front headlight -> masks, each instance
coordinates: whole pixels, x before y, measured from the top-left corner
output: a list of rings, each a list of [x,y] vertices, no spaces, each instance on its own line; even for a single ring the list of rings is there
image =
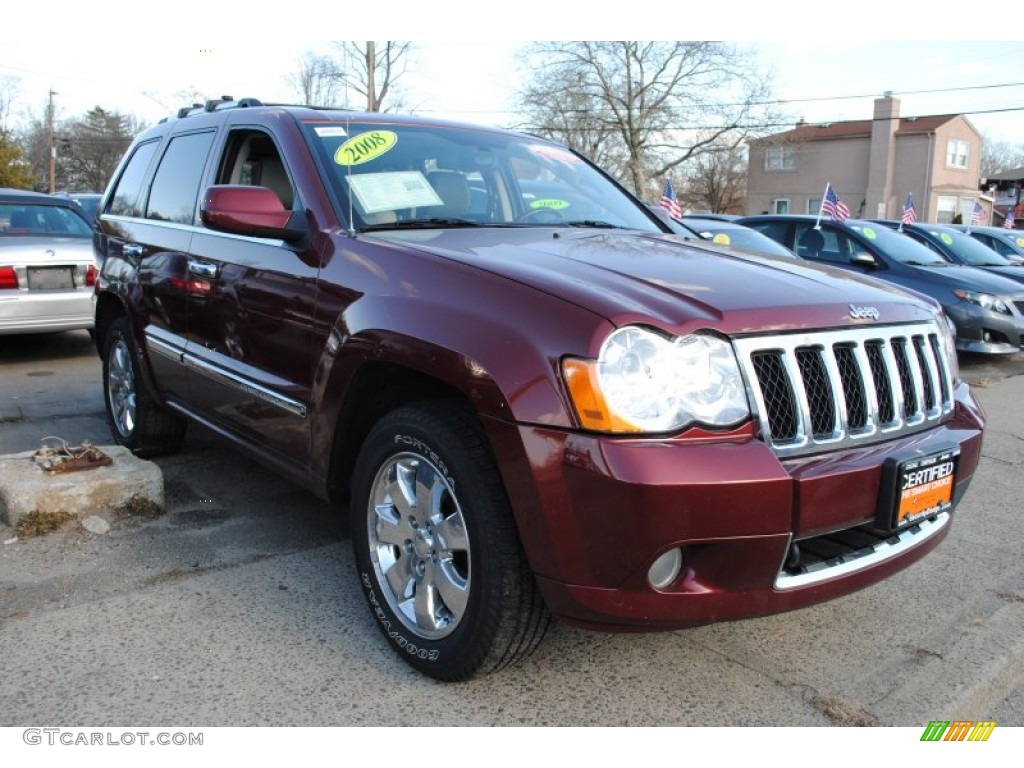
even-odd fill
[[[694,423],[715,427],[732,426],[750,417],[750,412],[739,366],[730,343],[708,334],[694,334],[672,339],[641,327],[629,326],[613,331],[602,344],[597,361],[566,358],[562,364],[572,401],[582,425],[587,429],[606,432],[672,432]]]
[[[960,300],[975,304],[987,310],[993,310],[1007,315],[1011,314],[1009,309],[1005,302],[997,296],[990,294],[970,291],[962,289],[955,289],[953,292]]]

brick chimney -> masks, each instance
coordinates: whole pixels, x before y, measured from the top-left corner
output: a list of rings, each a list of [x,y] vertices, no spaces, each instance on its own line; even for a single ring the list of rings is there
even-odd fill
[[[892,92],[886,91],[881,99],[875,99],[868,164],[868,185],[865,198],[866,203],[864,216],[868,218],[893,218],[897,216],[896,207],[898,203],[893,188],[893,182],[895,159],[895,134],[899,126],[900,101],[892,96]]]

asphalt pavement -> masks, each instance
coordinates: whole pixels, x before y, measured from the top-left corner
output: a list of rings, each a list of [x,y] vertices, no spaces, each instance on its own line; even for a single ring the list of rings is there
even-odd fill
[[[924,560],[883,583],[823,605],[766,618],[660,634],[606,636],[556,624],[535,654],[518,667],[473,682],[445,685],[420,676],[398,660],[380,635],[358,589],[342,513],[258,466],[202,429],[191,428],[181,453],[157,460],[165,475],[167,511],[159,517],[113,515],[111,532],[97,536],[72,523],[55,534],[12,542],[14,530],[0,526],[0,726],[179,724],[183,726],[304,725],[896,725],[921,727],[934,719],[996,719],[1000,725],[1024,725],[1024,516],[1020,515],[1024,461],[1024,354],[1009,359],[963,361],[963,377],[973,383],[990,419],[981,465],[947,540]],[[102,403],[99,361],[84,331],[47,337],[0,338],[0,455],[34,449],[45,435],[110,444]]]

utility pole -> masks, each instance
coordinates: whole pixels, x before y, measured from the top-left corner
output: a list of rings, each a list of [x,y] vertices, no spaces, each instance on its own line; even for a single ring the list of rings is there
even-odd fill
[[[367,41],[366,55],[367,75],[367,90],[368,112],[377,112],[375,86],[375,41]]]
[[[59,95],[50,88],[49,94],[48,115],[48,138],[50,155],[49,164],[49,194],[55,193],[55,168],[56,150],[54,138],[54,118],[53,95]]]

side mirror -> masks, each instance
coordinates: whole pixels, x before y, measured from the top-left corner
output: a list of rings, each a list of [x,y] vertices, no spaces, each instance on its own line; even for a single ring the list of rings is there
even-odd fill
[[[872,254],[862,251],[854,254],[850,259],[850,263],[855,266],[871,269],[874,269],[878,267],[878,262]]]
[[[304,230],[289,227],[293,213],[285,208],[275,192],[266,187],[239,185],[217,185],[206,189],[201,206],[201,221],[208,227],[226,232],[257,237],[280,238],[289,241],[298,240],[305,234]]]

